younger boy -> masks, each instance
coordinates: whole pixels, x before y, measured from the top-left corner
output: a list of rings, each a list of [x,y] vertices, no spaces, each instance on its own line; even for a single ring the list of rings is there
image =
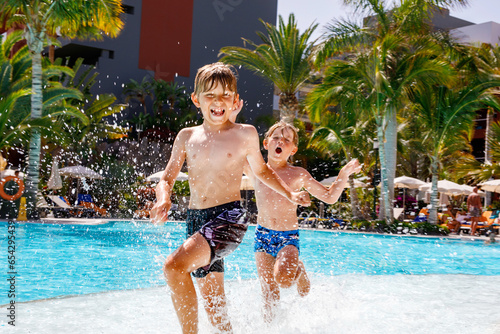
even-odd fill
[[[196,277],[210,322],[221,332],[231,332],[232,330],[225,307],[226,303],[223,282],[223,258],[232,252],[242,240],[247,227],[246,213],[239,204],[240,198],[240,185],[244,166],[248,163],[256,177],[295,205],[310,205],[308,192],[294,192],[267,166],[260,153],[258,134],[253,126],[229,122],[229,117],[233,111],[241,109],[242,105],[237,92],[236,79],[231,67],[221,63],[213,63],[200,68],[196,76],[194,91],[191,96],[194,105],[201,110],[203,117],[203,124],[181,130],[176,137],[168,164],[156,189],[157,201],[150,213],[153,222],[166,222],[171,203],[170,196],[176,178],[185,160],[187,163],[191,195],[186,221],[188,238],[180,247],[167,257],[163,268],[167,283],[171,291],[171,296],[183,333],[196,333],[198,329],[198,304],[196,292],[190,274]]]
[[[287,288],[296,283],[299,296],[306,296],[310,289],[310,282],[303,263],[299,259],[299,235],[297,213],[297,205],[291,202],[258,180],[254,181],[258,212],[258,224],[255,234],[255,243],[254,248],[258,273],[264,300],[264,319],[271,322],[274,317],[274,310],[280,300],[280,288]],[[337,201],[348,181],[349,176],[360,171],[361,167],[358,161],[354,159],[344,166],[335,181],[330,188],[326,188],[317,181],[303,168],[290,165],[287,161],[298,149],[298,133],[296,128],[284,122],[278,122],[271,127],[266,134],[263,144],[268,153],[268,164],[289,186],[293,190],[306,189],[311,195],[331,205]],[[249,177],[252,177],[252,173],[248,173]]]

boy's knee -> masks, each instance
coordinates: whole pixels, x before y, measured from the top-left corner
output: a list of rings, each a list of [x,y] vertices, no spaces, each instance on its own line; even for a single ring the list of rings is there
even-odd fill
[[[286,271],[284,272],[277,272],[275,276],[275,280],[281,288],[289,288],[293,285],[295,277],[295,274]]]
[[[167,278],[171,275],[180,274],[185,272],[185,268],[179,265],[179,264],[173,257],[169,256],[164,263],[163,268],[163,272],[165,277]]]

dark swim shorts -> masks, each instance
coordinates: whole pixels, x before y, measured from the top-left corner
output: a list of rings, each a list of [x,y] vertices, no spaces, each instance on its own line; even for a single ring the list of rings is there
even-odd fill
[[[300,253],[299,236],[299,230],[280,231],[272,230],[266,228],[258,225],[255,232],[254,252],[264,252],[273,256],[273,257],[277,257],[279,251],[288,245],[294,245]]]
[[[186,224],[187,222],[187,238],[198,231],[207,241],[211,249],[211,261],[209,265],[197,269],[191,274],[197,278],[202,278],[206,276],[211,272],[224,272],[224,265],[223,258],[233,252],[239,245],[242,241],[248,227],[248,217],[245,211],[241,206],[239,201],[228,203],[215,207],[204,209],[189,209],[187,212]]]

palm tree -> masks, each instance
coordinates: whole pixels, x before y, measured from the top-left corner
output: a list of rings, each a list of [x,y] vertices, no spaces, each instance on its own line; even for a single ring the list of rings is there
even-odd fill
[[[493,46],[489,44],[483,44],[479,50],[479,56],[481,59],[483,64],[486,68],[488,72],[493,74],[500,75],[500,46]],[[487,111],[486,137],[485,148],[485,163],[491,162],[492,157],[491,154],[491,148],[490,141],[487,139],[490,137],[491,127],[493,123],[493,110],[489,107]],[[494,91],[495,94],[500,97],[500,87],[496,87]]]
[[[32,57],[32,83],[31,106],[31,119],[39,119],[42,115],[43,98],[42,91],[42,57],[41,52],[49,37],[59,35],[71,38],[87,38],[102,39],[104,34],[111,37],[116,36],[124,25],[119,15],[123,12],[120,0],[4,0],[0,8],[0,22],[5,22],[6,28],[22,26],[24,30],[24,35]],[[38,188],[41,141],[40,130],[32,129],[29,149],[28,180],[26,185],[27,193],[27,210],[29,218],[38,218],[36,207],[36,193]]]
[[[87,160],[97,146],[98,142],[104,139],[114,140],[124,138],[129,130],[128,128],[122,127],[115,124],[110,124],[104,120],[106,117],[114,115],[121,112],[127,105],[115,104],[116,98],[113,94],[99,94],[85,106],[81,108],[88,119],[88,123],[84,124],[76,122],[66,124],[66,131],[73,133],[69,147],[75,155],[75,160]]]
[[[486,91],[499,83],[489,82],[468,82],[467,84],[461,83],[452,87],[440,86],[436,87],[424,86],[417,90],[414,98],[417,112],[420,116],[424,127],[420,130],[425,133],[425,139],[429,144],[430,149],[428,153],[431,163],[432,182],[431,199],[431,208],[429,219],[430,223],[436,223],[438,202],[437,191],[438,174],[442,157],[463,149],[461,148],[468,143],[468,134],[473,125],[477,110],[486,105],[494,106],[499,104]]]
[[[310,145],[320,151],[331,155],[342,153],[348,161],[356,157],[361,163],[371,162],[368,154],[363,154],[371,148],[370,135],[374,129],[373,120],[360,118],[360,113],[348,103],[332,111],[323,111],[335,104],[335,101],[329,101],[324,99],[325,95],[324,86],[320,85],[306,97],[306,108],[309,112],[310,119],[318,123],[311,137]],[[354,219],[361,219],[362,215],[356,189],[354,185],[354,177],[352,174],[349,179],[351,206]],[[347,98],[341,102],[351,102]]]
[[[296,94],[311,76],[311,67],[314,45],[309,40],[317,25],[311,25],[302,35],[298,29],[294,14],[290,14],[287,25],[280,15],[278,27],[260,20],[265,28],[267,35],[261,32],[256,32],[263,44],[257,44],[247,39],[243,39],[245,44],[249,44],[250,48],[230,46],[221,48],[219,55],[223,55],[221,61],[230,64],[239,65],[272,82],[280,91],[279,107],[281,120],[285,121],[291,124],[299,111],[299,103]]]
[[[44,70],[44,84],[46,88],[43,93],[42,116],[34,120],[30,116],[30,83],[31,56],[27,47],[23,47],[10,57],[12,47],[21,40],[21,33],[17,31],[7,36],[4,41],[0,38],[0,66],[1,70],[0,81],[0,106],[0,150],[29,142],[30,129],[36,129],[48,137],[54,138],[63,137],[64,133],[62,126],[65,120],[73,118],[75,122],[80,122],[84,124],[88,121],[84,114],[78,109],[63,103],[68,98],[77,99],[83,98],[81,93],[78,89],[62,87],[59,82],[46,79],[63,73],[67,75],[72,73],[70,69],[57,66],[47,66]]]
[[[486,181],[492,178],[496,179],[500,179],[500,123],[496,122],[491,125],[489,135],[486,139],[490,147],[490,151],[491,161],[489,162],[481,163],[472,156],[468,156],[464,163],[456,164],[453,170],[456,174],[459,177],[475,183]]]
[[[140,83],[134,80],[135,79],[130,79],[130,82],[126,84],[123,90],[123,94],[125,95],[125,100],[128,104],[132,100],[137,100],[143,108],[144,115],[148,114],[146,102],[147,97],[153,98],[153,94],[152,92],[153,84],[149,80],[147,76],[145,76]]]
[[[396,170],[398,120],[397,116],[406,106],[412,89],[417,84],[433,85],[443,83],[450,71],[446,63],[438,59],[439,51],[429,37],[431,29],[428,23],[430,15],[431,5],[446,2],[437,0],[406,0],[401,2],[399,7],[387,8],[384,0],[345,0],[349,4],[354,4],[360,13],[369,13],[373,15],[367,18],[365,27],[359,27],[356,23],[344,21],[335,22],[328,27],[330,33],[328,38],[318,51],[317,65],[325,65],[323,84],[326,98],[353,104],[363,112],[374,118],[377,130],[376,136],[380,144],[379,153],[381,166],[383,214],[387,223],[392,224],[392,202],[394,194],[393,182]],[[343,59],[338,58],[338,54],[349,52]],[[349,103],[345,99],[353,99]]]

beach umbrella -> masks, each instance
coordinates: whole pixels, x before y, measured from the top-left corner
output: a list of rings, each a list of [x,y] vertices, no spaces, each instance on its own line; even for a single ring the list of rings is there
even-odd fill
[[[67,176],[78,179],[78,183],[76,189],[76,200],[78,201],[79,190],[80,186],[80,179],[84,178],[95,179],[103,179],[104,177],[98,173],[89,168],[82,166],[70,166],[59,169],[59,174],[63,176]]]
[[[17,175],[15,174],[17,170],[9,169],[5,169],[7,170],[0,171],[0,178],[6,177],[9,176],[13,176]],[[19,172],[18,176],[20,179],[24,179],[24,173],[20,172]]]
[[[334,181],[336,180],[337,176],[332,176],[334,177],[329,177],[320,181],[321,184],[325,186],[331,186]],[[354,179],[354,184],[355,188],[363,188],[368,186],[367,184],[360,181],[356,179]]]
[[[493,192],[500,193],[500,179],[496,179],[498,180],[491,180],[480,183],[478,186],[480,186],[482,190],[487,191]]]
[[[66,167],[59,169],[59,174],[63,176],[69,176],[75,178],[80,178],[99,179],[103,179],[104,177],[98,173],[89,168],[82,166],[68,166],[70,167]]]
[[[146,181],[151,182],[159,182],[164,171],[162,169],[162,171],[155,173],[151,175],[146,178]],[[188,180],[188,176],[187,174],[183,172],[179,172],[178,176],[176,177],[176,181],[184,181]]]
[[[417,189],[421,186],[425,185],[427,183],[418,179],[406,176],[402,176],[394,179],[394,187],[396,188],[400,188]]]
[[[440,180],[437,185],[438,191],[438,192],[453,196],[457,195],[468,194],[467,190],[463,187],[463,186],[451,181],[445,180]],[[421,191],[430,192],[432,187],[432,183],[427,183],[417,188]]]
[[[406,176],[402,176],[394,179],[394,187],[397,188],[402,188],[403,190],[403,208],[405,208],[406,189],[417,189],[421,186],[425,185],[426,183],[425,182],[415,178]]]
[[[58,167],[58,162],[57,158],[53,160],[51,174],[47,184],[48,189],[52,189],[54,190],[61,189],[62,187],[62,180]]]

